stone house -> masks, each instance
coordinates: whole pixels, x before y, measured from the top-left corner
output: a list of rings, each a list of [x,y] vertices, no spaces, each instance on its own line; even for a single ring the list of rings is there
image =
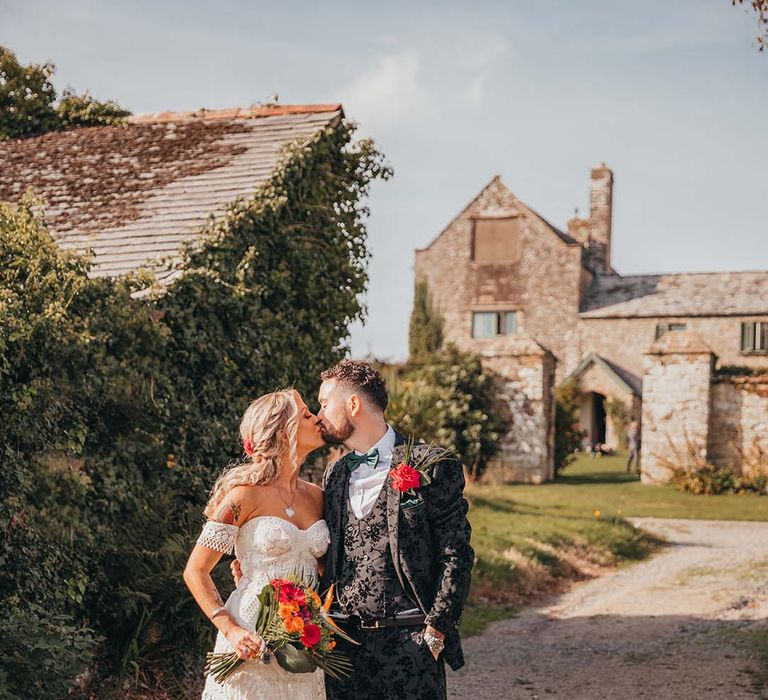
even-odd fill
[[[651,453],[653,416],[645,378],[656,359],[665,362],[681,347],[657,343],[671,335],[711,354],[710,385],[718,387],[718,369],[729,365],[752,369],[768,365],[768,271],[639,275],[620,275],[611,264],[613,173],[603,164],[591,170],[589,218],[571,218],[564,232],[519,199],[496,176],[428,246],[415,252],[415,278],[426,281],[433,300],[445,319],[445,340],[477,353],[503,377],[516,419],[495,468],[500,478],[540,482],[554,477],[554,388],[568,379],[577,382],[581,398],[580,423],[587,434],[585,442],[620,446],[626,424],[633,418],[643,425],[644,464],[652,468]],[[666,382],[661,395],[671,396],[680,389],[669,377],[652,381],[652,393]],[[714,460],[732,461],[732,450],[710,445]],[[721,419],[707,409],[707,422]],[[703,395],[695,401],[711,401]]]

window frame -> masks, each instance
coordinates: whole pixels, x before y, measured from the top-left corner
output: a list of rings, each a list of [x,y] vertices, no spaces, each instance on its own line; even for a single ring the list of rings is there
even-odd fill
[[[768,321],[749,321],[741,323],[740,350],[742,354],[750,355],[755,354],[768,354]]]
[[[687,330],[687,322],[657,322],[655,332],[655,340],[657,340],[668,332],[681,332]]]
[[[484,310],[472,310],[472,339],[482,339],[493,338],[517,334],[519,330],[518,310],[514,309],[505,309],[499,310],[488,309]],[[478,335],[476,332],[476,323],[475,318],[480,315],[493,315],[495,319],[494,327],[496,332],[491,335]],[[511,315],[514,320],[512,324],[508,323]],[[508,328],[511,324],[512,329]]]

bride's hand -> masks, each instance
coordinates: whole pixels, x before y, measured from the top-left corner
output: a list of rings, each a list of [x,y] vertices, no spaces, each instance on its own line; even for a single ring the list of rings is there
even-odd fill
[[[235,626],[225,634],[226,639],[235,651],[240,659],[245,660],[258,657],[264,645],[262,638],[254,633],[250,632],[242,627]]]

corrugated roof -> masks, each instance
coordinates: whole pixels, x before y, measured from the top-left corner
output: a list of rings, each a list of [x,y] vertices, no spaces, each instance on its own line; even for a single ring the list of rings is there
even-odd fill
[[[95,259],[92,276],[116,276],[144,267],[155,268],[158,280],[167,283],[176,275],[171,268],[156,269],[156,261],[166,258],[172,264],[178,262],[179,246],[196,239],[209,216],[220,217],[230,202],[251,195],[276,167],[283,147],[294,140],[307,138],[343,117],[342,106],[336,105],[281,105],[243,109],[138,115],[123,127],[98,127],[50,133],[43,136],[0,143],[0,200],[17,200],[30,186],[46,202],[46,221],[62,248],[79,252],[94,251]]]
[[[695,273],[626,276],[614,275],[597,276],[588,291],[580,314],[582,318],[616,318],[757,315],[768,314],[768,271],[747,271],[741,272]]]

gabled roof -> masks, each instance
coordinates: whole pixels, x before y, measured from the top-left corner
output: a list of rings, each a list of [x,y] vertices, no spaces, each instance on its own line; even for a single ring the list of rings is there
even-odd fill
[[[178,274],[168,267],[156,268],[156,260],[164,258],[174,265],[181,245],[196,239],[208,218],[222,216],[230,202],[251,195],[276,167],[283,147],[292,141],[307,139],[323,128],[337,124],[344,114],[340,104],[320,105],[280,105],[241,109],[188,112],[170,112],[132,117],[126,126],[82,128],[0,143],[0,200],[17,200],[30,187],[45,200],[47,224],[63,249],[84,253],[92,249],[96,258],[92,276],[118,276],[145,266],[156,269],[158,281],[167,283]]]
[[[614,381],[622,388],[629,393],[632,393],[638,396],[642,396],[642,382],[640,378],[594,352],[587,355],[568,377],[568,379],[577,379],[594,365],[598,366],[611,376]]]
[[[748,271],[742,272],[695,273],[626,276],[614,275],[602,275],[596,276],[584,299],[580,316],[587,319],[592,318],[686,317],[701,316],[758,315],[768,314],[768,271]]]
[[[416,249],[416,252],[430,248],[452,225],[469,211],[487,192],[493,188],[503,188],[506,194],[512,197],[516,210],[522,211],[539,220],[565,243],[571,245],[582,245],[566,233],[559,229],[538,213],[520,200],[511,191],[502,180],[500,175],[495,175],[489,183],[483,187],[477,195],[423,248]]]

